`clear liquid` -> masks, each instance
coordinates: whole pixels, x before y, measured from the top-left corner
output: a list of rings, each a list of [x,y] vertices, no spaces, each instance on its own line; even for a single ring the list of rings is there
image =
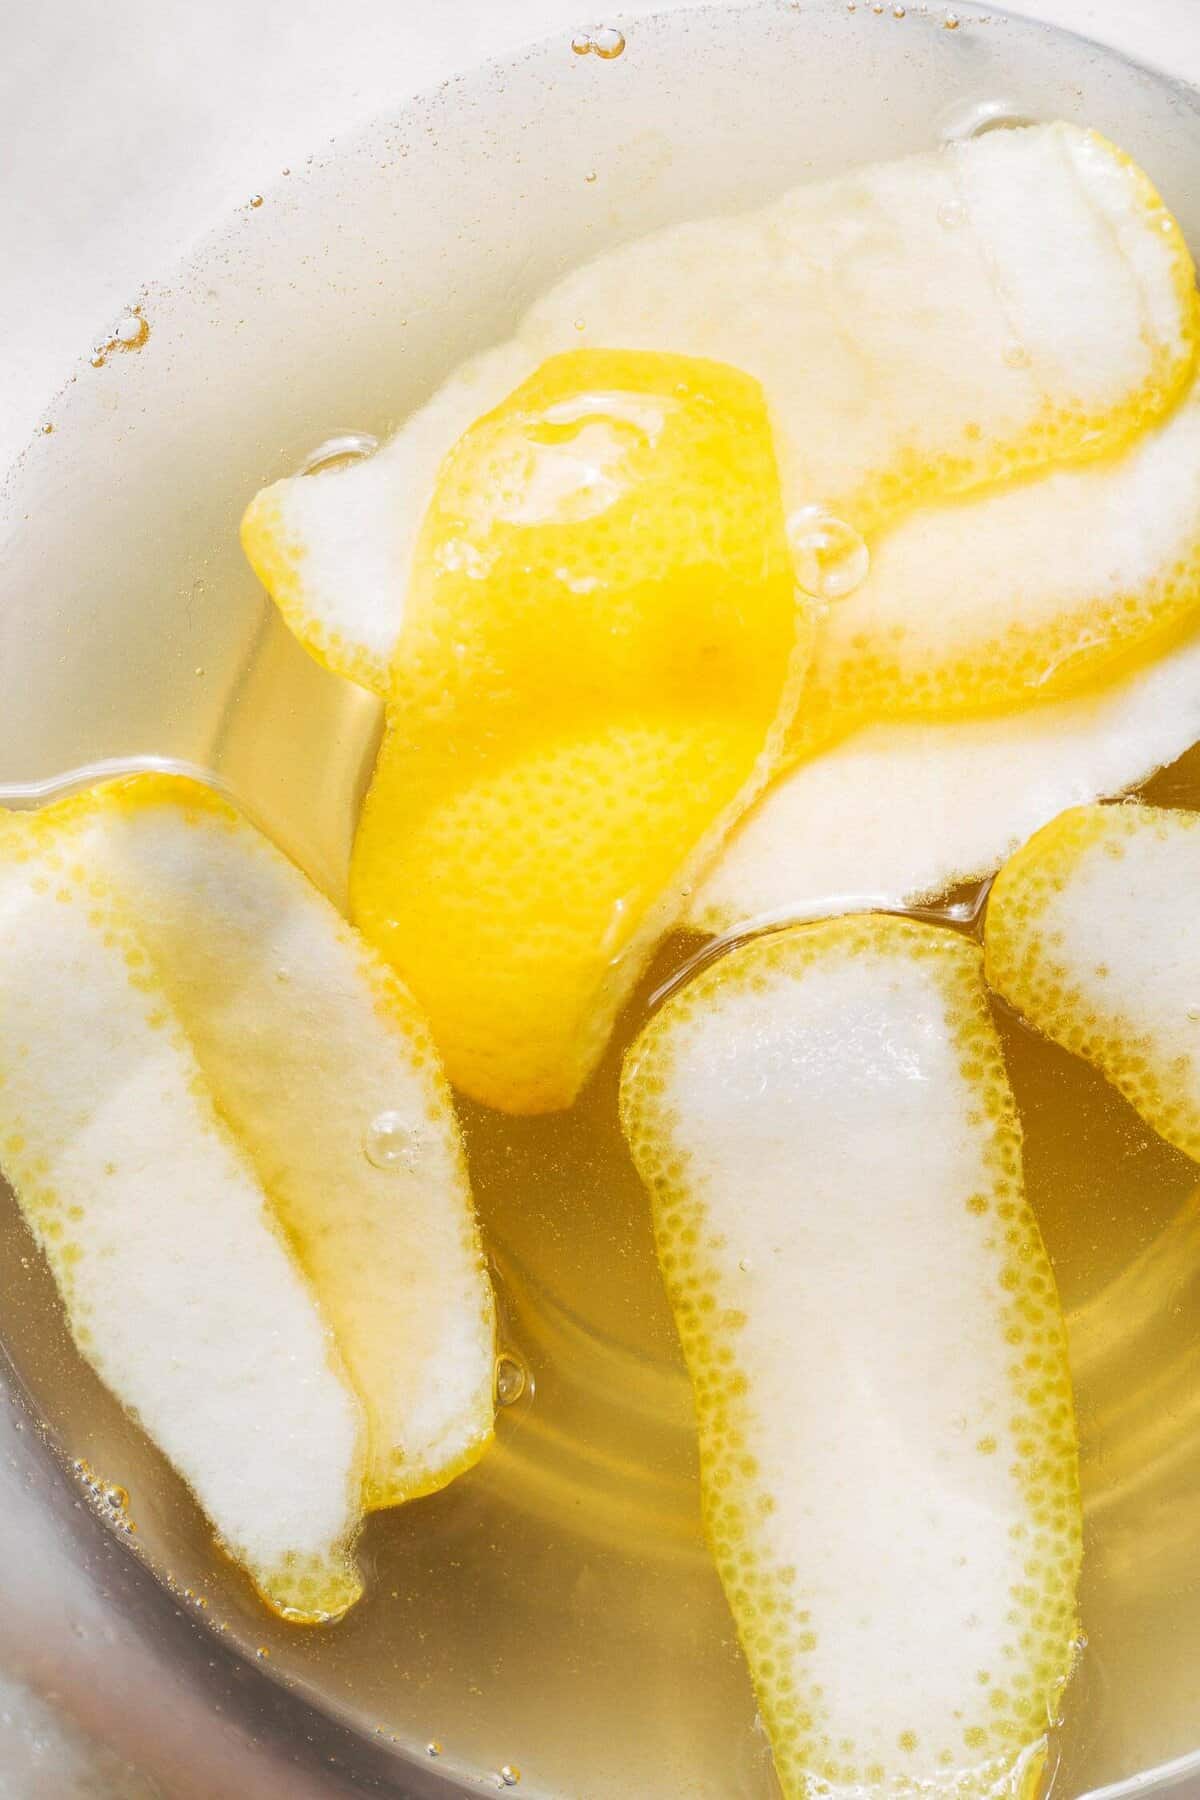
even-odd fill
[[[1187,96],[1080,41],[960,6],[956,32],[911,6],[904,21],[839,4],[702,10],[631,25],[621,58],[573,57],[568,38],[456,85],[294,174],[145,301],[151,336],[138,353],[82,369],[4,496],[12,527],[0,598],[0,780],[15,790],[104,758],[162,755],[214,772],[334,897],[341,896],[356,805],[374,753],[378,707],[311,664],[265,605],[238,552],[235,526],[248,494],[348,430],[385,436],[461,357],[505,335],[533,293],[598,248],[676,217],[749,205],[797,181],[934,143],[937,119],[981,102],[1097,124],[1143,160],[1200,245],[1200,118]],[[272,1619],[219,1556],[185,1491],[70,1347],[49,1280],[11,1203],[0,1210],[4,1343],[64,1452],[128,1491],[136,1545],[163,1576],[206,1603],[203,1619],[267,1671],[428,1771],[479,1777],[520,1768],[520,1792],[601,1800],[763,1800],[777,1791],[732,1624],[702,1543],[689,1393],[653,1257],[646,1206],[615,1125],[615,1069],[652,993],[700,947],[680,938],[665,947],[624,1021],[604,1068],[571,1114],[522,1121],[463,1106],[475,1191],[501,1289],[504,1346],[525,1372],[523,1391],[501,1409],[496,1451],[449,1491],[371,1520],[362,1543],[370,1595],[338,1628],[297,1632]],[[1200,1739],[1200,1340],[1200,1203],[1193,1165],[1161,1144],[1091,1070],[1004,1020],[1012,1074],[1027,1126],[1027,1176],[1068,1310],[1082,1434],[1088,1543],[1083,1605],[1088,1647],[1068,1702],[1056,1791],[1066,1799],[1189,1752]],[[1155,794],[1200,807],[1200,760],[1193,755],[1154,783]]]

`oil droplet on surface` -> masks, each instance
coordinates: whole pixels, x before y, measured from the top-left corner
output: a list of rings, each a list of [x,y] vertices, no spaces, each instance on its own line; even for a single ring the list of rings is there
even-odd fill
[[[121,1486],[113,1484],[104,1491],[104,1500],[112,1508],[116,1510],[124,1509],[128,1505],[129,1497],[128,1492]]]
[[[265,1646],[260,1646],[256,1648],[255,1655],[257,1660],[268,1660],[270,1656],[270,1650]]]
[[[597,171],[589,171],[585,176],[585,182],[588,184],[594,184],[597,180]]]
[[[520,1782],[521,1776],[520,1770],[516,1765],[504,1764],[498,1772],[498,1784],[503,1788],[515,1787]]]
[[[587,55],[592,53],[593,47],[591,36],[586,33],[576,33],[571,39],[571,48],[574,53],[579,56]]]
[[[297,475],[306,476],[367,459],[379,449],[379,441],[374,435],[364,432],[349,431],[335,434],[326,439],[306,456],[296,471]]]
[[[140,348],[147,340],[150,334],[150,328],[147,319],[135,309],[120,320],[114,333],[113,347],[130,350]]]
[[[263,196],[260,194],[255,194],[250,197],[249,204],[250,208],[255,209],[260,208],[263,204]]]
[[[367,1159],[374,1167],[387,1171],[399,1168],[414,1169],[417,1163],[421,1135],[399,1112],[388,1110],[376,1115],[369,1124],[365,1135],[364,1148]]]
[[[443,1746],[438,1740],[431,1740],[426,1746],[426,1753],[428,1757],[435,1758],[440,1757],[443,1752]]]
[[[92,356],[90,360],[92,368],[99,368],[105,366],[106,358],[102,351],[98,350]]]
[[[797,582],[804,592],[817,599],[834,600],[846,597],[862,584],[869,572],[870,554],[866,543],[854,527],[832,515],[819,506],[807,506],[795,511],[787,521],[787,533],[794,560]]]
[[[527,1379],[525,1367],[519,1359],[506,1351],[498,1356],[495,1367],[495,1397],[498,1405],[504,1407],[515,1404],[526,1391]]]
[[[966,207],[960,200],[946,200],[939,205],[937,215],[939,223],[946,229],[957,229],[965,224],[967,216]]]
[[[53,433],[54,429],[53,423],[48,422],[41,425],[41,431],[43,435],[49,435]]]
[[[610,26],[602,26],[593,34],[592,45],[595,54],[605,60],[612,60],[622,55],[626,47],[626,40],[623,34],[618,28]]]

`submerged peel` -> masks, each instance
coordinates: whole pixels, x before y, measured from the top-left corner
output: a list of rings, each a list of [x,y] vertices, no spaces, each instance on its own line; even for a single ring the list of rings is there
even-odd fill
[[[427,1026],[400,982],[285,856],[213,792],[188,781],[149,776],[103,789],[89,798],[90,822],[82,855],[120,891],[138,937],[187,1033],[216,1104],[259,1170],[268,1198],[308,1276],[366,1412],[369,1440],[363,1504],[390,1506],[442,1487],[480,1457],[493,1436],[494,1305],[476,1227],[459,1131]],[[372,1123],[385,1119],[392,1156],[380,1167],[370,1159]]]
[[[451,1080],[476,1100],[517,1113],[565,1108],[591,1071],[652,944],[679,914],[696,870],[773,768],[794,703],[810,633],[793,588],[770,432],[758,385],[732,369],[679,357],[581,351],[556,358],[464,437],[445,466],[425,526],[389,697],[388,728],[356,839],[350,887],[355,920],[411,987],[428,1019]]]
[[[1200,814],[1128,803],[1117,806],[1078,807],[1059,816],[1028,842],[1002,869],[990,894],[986,920],[987,979],[1036,1029],[1098,1067],[1160,1136],[1200,1161],[1200,963],[1195,930],[1195,895],[1200,887]]]
[[[252,501],[242,526],[246,553],[297,635],[333,669],[382,692],[401,623],[416,539],[441,461],[462,432],[550,354],[575,344],[676,352],[726,361],[760,380],[770,407],[788,510],[820,502],[866,534],[918,505],[1060,462],[1115,453],[1169,408],[1187,380],[1195,354],[1194,269],[1180,230],[1143,172],[1101,136],[1064,123],[988,133],[947,153],[915,156],[797,189],[756,212],[675,226],[607,252],[560,283],[530,309],[513,340],[458,371],[375,458],[349,469],[277,482]]]
[[[306,1624],[341,1615],[362,1592],[349,1549],[359,1522],[364,1442],[360,1410],[304,1277],[285,1247],[251,1161],[220,1115],[177,1018],[137,936],[122,894],[83,861],[79,811],[69,805],[41,815],[0,815],[0,1162],[57,1281],[77,1347],[188,1482],[228,1552],[244,1566],[266,1600],[284,1616]]]
[[[1200,739],[1200,636],[1194,632],[1150,662],[1097,688],[1050,704],[979,718],[929,722],[899,721],[871,725],[784,771],[739,825],[691,900],[684,923],[696,930],[717,934],[874,907],[900,908],[933,902],[957,885],[989,877],[1026,839],[1067,807],[1123,792],[1142,783]]]
[[[1064,1329],[1050,1268],[1021,1184],[1020,1134],[974,944],[923,925],[884,917],[839,920],[758,939],[710,965],[667,1002],[627,1056],[621,1108],[630,1148],[651,1196],[659,1255],[696,1393],[706,1524],[789,1800],[839,1787],[873,1795],[979,1796],[1029,1792],[1073,1658],[1080,1529],[1076,1448]]]

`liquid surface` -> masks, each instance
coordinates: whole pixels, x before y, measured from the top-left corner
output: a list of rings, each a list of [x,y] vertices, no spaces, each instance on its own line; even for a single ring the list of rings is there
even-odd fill
[[[235,542],[246,497],[348,430],[383,438],[461,357],[503,336],[534,294],[595,249],[688,213],[749,206],[800,180],[929,145],[944,110],[1015,95],[1023,115],[1094,123],[1138,156],[1200,244],[1200,119],[1176,90],[1074,40],[960,7],[957,31],[912,7],[902,21],[862,5],[701,12],[637,25],[619,59],[572,55],[569,40],[459,86],[289,178],[166,288],[147,295],[147,344],[79,377],[5,497],[13,524],[0,625],[0,696],[9,724],[0,779],[15,788],[103,758],[162,754],[217,771],[258,820],[335,896],[342,891],[353,819],[378,732],[378,705],[313,666],[260,599]],[[363,1545],[369,1597],[335,1631],[297,1632],[266,1618],[174,1478],[71,1349],[49,1282],[12,1205],[0,1214],[5,1347],[63,1449],[127,1491],[135,1544],[248,1657],[420,1767],[498,1783],[506,1766],[525,1794],[764,1800],[777,1791],[732,1624],[701,1539],[690,1397],[653,1253],[647,1207],[616,1125],[616,1069],[656,990],[703,947],[682,936],[665,947],[593,1080],[569,1114],[521,1120],[463,1105],[472,1180],[499,1282],[504,1392],[496,1450],[452,1489],[371,1521]],[[1055,1792],[1068,1800],[1194,1749],[1200,1658],[1200,1351],[1195,1342],[1200,1216],[1194,1165],[1153,1136],[1094,1072],[999,1014],[1025,1130],[1027,1181],[1067,1311],[1082,1440],[1086,1533],[1082,1610],[1089,1643],[1070,1694]],[[1200,807],[1200,761],[1191,756],[1151,785],[1157,800]]]

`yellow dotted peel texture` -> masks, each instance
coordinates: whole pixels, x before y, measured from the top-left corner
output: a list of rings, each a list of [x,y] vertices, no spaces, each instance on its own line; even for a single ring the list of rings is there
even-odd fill
[[[621,1093],[625,1133],[651,1199],[658,1252],[696,1393],[706,1525],[788,1798],[828,1792],[971,1797],[1032,1790],[1074,1651],[1080,1519],[1075,1429],[1062,1318],[1049,1265],[1022,1187],[1019,1127],[973,943],[910,921],[860,915],[760,937],[711,964],[667,1001],[628,1054]]]
[[[988,981],[1041,1032],[1097,1066],[1163,1138],[1200,1161],[1200,955],[1195,952],[1194,898],[1200,875],[1200,814],[1133,803],[1082,807],[1066,811],[1035,835],[1001,870],[991,892],[985,924]]]
[[[281,1615],[305,1624],[340,1616],[362,1592],[350,1550],[358,1526],[365,1445],[361,1412],[315,1301],[276,1224],[255,1169],[214,1104],[185,1032],[135,932],[122,895],[86,861],[77,805],[61,813],[0,816],[0,1163],[51,1266],[77,1347],[193,1489],[223,1546]]]
[[[792,582],[771,434],[758,385],[722,365],[641,353],[578,352],[555,358],[463,437],[444,467],[425,523],[389,693],[387,731],[356,839],[350,888],[355,921],[407,982],[426,1015],[451,1081],[477,1100],[518,1113],[567,1107],[595,1064],[651,945],[679,914],[697,871],[774,767],[802,676],[811,631]]]
[[[1061,123],[991,132],[944,153],[925,153],[795,189],[754,212],[680,224],[608,251],[564,279],[530,309],[513,339],[462,367],[375,457],[352,468],[274,483],[251,502],[242,531],[247,554],[299,637],[329,666],[383,693],[402,620],[415,547],[441,462],[463,431],[549,356],[575,345],[677,353],[726,361],[760,381],[771,413],[787,510],[820,504],[872,536],[916,507],[1057,464],[1114,455],[1168,411],[1187,383],[1195,355],[1194,268],[1179,228],[1142,170],[1101,135]]]
[[[254,1364],[265,1385],[279,1356],[292,1356],[293,1411],[316,1378],[303,1370],[305,1332],[272,1317],[270,1261],[284,1255],[354,1419],[353,1515],[438,1489],[478,1459],[493,1435],[494,1307],[476,1230],[458,1130],[428,1030],[401,984],[295,867],[222,799],[189,781],[147,775],[86,792],[36,814],[0,815],[0,868],[17,905],[44,935],[33,975],[53,1003],[71,984],[81,943],[89,950],[87,982],[99,992],[130,978],[126,1005],[79,1035],[77,1113],[65,1114],[53,1097],[14,1078],[0,1094],[12,1126],[0,1155],[52,1260],[82,1349],[194,1486],[222,1538],[276,1606],[290,1617],[332,1617],[357,1595],[299,1605],[293,1575],[265,1574],[247,1523],[227,1523],[221,1436],[192,1444],[173,1407],[136,1398],[158,1361],[202,1389],[208,1356],[247,1361],[246,1394],[232,1387],[220,1423],[234,1449],[249,1435],[271,1478],[322,1494],[340,1453],[314,1392],[310,1469],[282,1462],[270,1421],[254,1414]],[[174,1121],[180,1166],[200,1157],[215,1134],[231,1160],[210,1210],[220,1219],[239,1203],[254,1210],[262,1240],[255,1251],[232,1236],[226,1280],[212,1268],[154,1302],[134,1234],[121,1248],[163,1339],[113,1362],[113,1332],[85,1323],[110,1297],[99,1251],[85,1267],[70,1229],[41,1230],[28,1121],[50,1111],[38,1157],[70,1167],[92,1098],[124,1130],[109,1074],[133,1059],[144,1023],[134,1010],[143,988],[165,1035],[149,1039],[164,1064],[163,1084],[185,1065],[196,1118]],[[190,1259],[191,1219],[172,1217],[168,1171],[160,1221],[181,1280]],[[74,1222],[80,1233],[101,1231],[81,1172]],[[264,1490],[259,1534],[285,1529],[286,1510]],[[122,1158],[110,1156],[113,1209],[130,1208]],[[218,1347],[223,1313],[246,1300],[247,1311]],[[18,1056],[9,1010],[0,1052]],[[64,942],[56,967],[56,936],[70,925],[80,944]],[[44,1081],[53,1073],[49,1047],[37,1057]],[[265,1260],[261,1311],[250,1303]],[[255,1343],[251,1325],[269,1335],[271,1354]],[[330,1469],[321,1465],[320,1432],[327,1432]],[[148,1329],[137,1310],[127,1332]]]
[[[1160,651],[1167,635],[1188,626],[1200,602],[1200,383],[1193,382],[1175,410],[1115,456],[1075,467],[1063,467],[1003,488],[918,508],[873,542],[870,572],[860,587],[828,608],[819,633],[809,691],[788,748],[795,758],[869,720],[884,718],[951,718],[1058,699]]]

